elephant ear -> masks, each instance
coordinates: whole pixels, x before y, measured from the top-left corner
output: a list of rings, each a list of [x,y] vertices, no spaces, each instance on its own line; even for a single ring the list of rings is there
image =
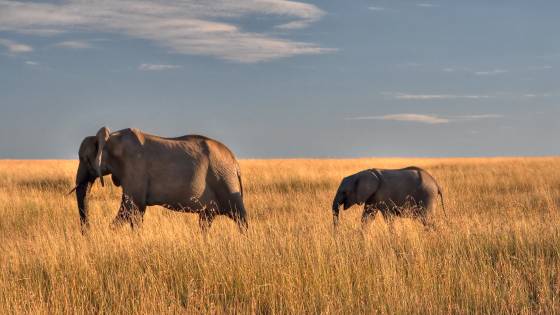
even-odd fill
[[[80,146],[79,151],[79,157],[90,162],[94,161],[95,158],[97,153],[97,140],[95,136],[89,136],[84,138]]]
[[[380,180],[377,175],[370,171],[364,171],[356,175],[356,203],[361,204],[365,203],[377,190],[379,188],[379,184]]]
[[[95,162],[95,166],[97,174],[100,179],[101,185],[104,186],[104,182],[101,169],[102,157],[103,150],[106,143],[109,138],[110,134],[110,130],[106,127],[102,127],[97,133],[96,135],[97,141],[97,152]]]
[[[141,146],[144,145],[145,141],[145,139],[144,135],[139,129],[135,128],[130,128],[130,130],[138,142]]]
[[[78,155],[80,162],[78,168],[77,174],[75,180],[75,186],[68,194],[73,193],[77,189],[79,185],[89,180],[90,171],[88,166],[90,162],[94,160],[96,154],[97,140],[95,136],[89,136],[84,138],[80,146]]]

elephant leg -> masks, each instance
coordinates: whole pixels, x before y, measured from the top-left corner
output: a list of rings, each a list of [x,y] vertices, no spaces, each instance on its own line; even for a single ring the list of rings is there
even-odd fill
[[[248,224],[247,220],[245,216],[236,215],[234,218],[234,219],[238,226],[240,233],[245,234],[248,230]]]
[[[423,213],[423,214],[419,216],[419,218],[425,229],[426,230],[436,230],[437,228],[437,227],[430,213],[429,212],[427,213]]]
[[[383,216],[384,220],[388,227],[390,232],[394,232],[394,214],[388,211],[384,211],[386,212],[383,212]]]
[[[366,204],[364,207],[364,210],[361,218],[362,226],[362,227],[366,227],[365,226],[370,220],[375,219],[375,217],[378,211],[374,206],[370,204]]]
[[[126,210],[129,215],[128,220],[132,229],[135,229],[141,227],[146,208],[145,195],[144,190],[140,187],[132,187],[132,188],[125,190],[125,196],[129,196],[124,199],[124,205]]]
[[[247,232],[248,228],[248,224],[247,219],[246,210],[240,193],[232,193],[230,199],[232,204],[231,208],[231,212],[233,216],[233,220],[237,223],[240,232],[243,233]]]
[[[230,193],[228,192],[224,192],[219,199],[219,205],[220,213],[227,215],[231,219],[237,223],[239,230],[242,234],[246,232],[248,228],[247,216],[242,197],[239,192]]]
[[[133,207],[133,211],[131,211],[131,215],[129,217],[129,222],[132,229],[134,229],[141,228],[143,224],[143,220],[146,208],[145,204],[144,206],[137,206]]]
[[[113,220],[110,226],[113,229],[121,227],[127,220],[128,222],[129,214],[125,205],[125,201],[126,197],[124,193],[121,198],[121,203],[118,212],[116,216]]]
[[[211,210],[204,210],[199,213],[199,225],[204,235],[206,235],[207,232],[209,228],[210,228],[215,217],[215,212]]]
[[[418,217],[424,226],[426,230],[435,230],[436,228],[434,221],[433,214],[434,209],[435,207],[434,198],[432,197],[428,197],[421,201],[421,202],[419,210]]]
[[[111,225],[111,228],[117,228],[121,226],[126,222],[130,223],[131,227],[134,229],[141,226],[146,207],[146,205],[140,202],[135,201],[130,197],[126,194],[123,193],[121,200],[121,204],[118,212]]]

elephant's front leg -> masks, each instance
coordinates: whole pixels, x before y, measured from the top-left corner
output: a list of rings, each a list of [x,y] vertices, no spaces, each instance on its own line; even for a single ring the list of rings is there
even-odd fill
[[[420,220],[424,227],[424,229],[428,231],[437,229],[437,227],[432,217],[428,214],[425,213],[419,216]]]
[[[119,210],[116,216],[111,225],[111,228],[117,228],[123,225],[124,223],[129,222],[133,229],[137,227],[141,226],[146,207],[145,205],[135,202],[132,198],[127,195],[123,193]]]
[[[361,220],[362,224],[362,227],[366,227],[365,226],[371,219],[375,219],[376,213],[377,215],[378,209],[372,204],[368,204],[366,203],[364,207],[364,209]]]

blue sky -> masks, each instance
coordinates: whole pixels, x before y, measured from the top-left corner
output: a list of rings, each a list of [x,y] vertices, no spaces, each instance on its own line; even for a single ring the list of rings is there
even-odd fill
[[[80,140],[105,125],[114,130],[133,126],[163,137],[197,133],[223,141],[240,157],[475,156],[518,155],[560,155],[556,138],[560,131],[557,121],[560,113],[560,42],[556,35],[560,28],[559,1],[281,1],[264,0],[184,1],[10,1],[0,0],[0,158],[76,158]]]

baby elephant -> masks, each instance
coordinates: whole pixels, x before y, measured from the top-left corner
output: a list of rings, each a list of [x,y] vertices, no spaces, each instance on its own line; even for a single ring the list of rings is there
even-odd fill
[[[409,167],[402,169],[389,170],[377,169],[371,169],[362,171],[344,178],[339,187],[333,202],[332,208],[334,226],[338,224],[339,208],[342,204],[345,210],[356,204],[360,205],[365,204],[361,223],[366,223],[370,218],[374,218],[377,211],[381,211],[386,221],[391,222],[393,215],[410,215],[421,220],[424,225],[428,225],[427,216],[434,209],[438,194],[440,195],[443,208],[443,196],[440,188],[433,177],[423,169],[416,167]]]

